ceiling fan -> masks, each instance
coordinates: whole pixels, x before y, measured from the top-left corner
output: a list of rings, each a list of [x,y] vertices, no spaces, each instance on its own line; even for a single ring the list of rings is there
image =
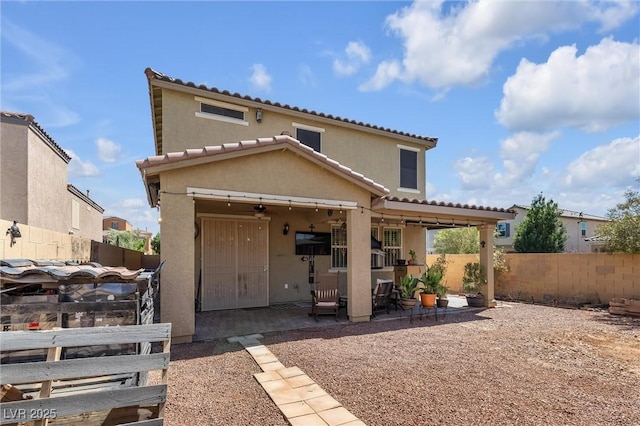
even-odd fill
[[[254,217],[258,218],[259,219],[263,218],[265,215],[266,209],[267,211],[266,207],[261,204],[259,206],[255,206],[253,207],[254,213]]]

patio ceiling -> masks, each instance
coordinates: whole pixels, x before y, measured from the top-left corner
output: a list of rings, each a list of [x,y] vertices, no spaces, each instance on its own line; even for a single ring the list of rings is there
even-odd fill
[[[372,201],[372,220],[402,223],[409,225],[423,226],[432,229],[444,229],[448,228],[485,225],[492,223],[494,224],[501,220],[507,220],[514,219],[516,214],[515,210],[493,207],[489,207],[464,204],[439,202],[434,200],[402,198],[394,196],[384,196]]]

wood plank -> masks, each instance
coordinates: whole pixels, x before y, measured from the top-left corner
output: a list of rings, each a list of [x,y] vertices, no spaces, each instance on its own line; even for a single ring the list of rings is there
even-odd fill
[[[169,367],[170,353],[156,353],[154,354],[132,355],[126,355],[72,359],[53,362],[35,362],[12,364],[6,364],[2,366],[1,384],[7,383],[16,384],[39,382],[46,380],[58,380],[85,377],[93,377],[105,375],[131,373],[143,371],[166,369]]]
[[[122,326],[76,328],[72,329],[30,331],[16,331],[0,333],[0,348],[4,351],[47,348],[59,346],[63,347],[118,344],[163,341],[169,340],[171,335],[171,323]]]
[[[40,398],[48,398],[51,394],[53,382],[52,380],[43,380],[40,391]],[[47,362],[52,362],[59,361],[61,356],[62,348],[60,347],[53,347],[48,349]],[[45,418],[35,421],[34,426],[47,426],[49,420],[48,418]]]
[[[72,416],[60,417],[51,420],[49,424],[53,426],[75,426],[79,425],[86,426],[114,426],[124,424],[131,425],[142,424],[138,422],[145,422],[150,421],[153,423],[141,423],[144,424],[162,424],[162,419],[158,417],[158,409],[156,405],[151,406],[137,406],[90,412]]]
[[[0,420],[0,424],[14,423],[18,421],[38,420],[31,414],[38,413],[55,413],[55,417],[65,417],[86,412],[140,405],[160,404],[166,401],[167,384],[150,386],[126,388],[121,389],[86,393],[81,394],[3,403]]]
[[[124,300],[126,301],[79,302],[45,303],[6,304],[1,305],[3,315],[18,315],[27,314],[50,313],[65,313],[88,312],[94,312],[131,311],[137,310],[137,301]]]

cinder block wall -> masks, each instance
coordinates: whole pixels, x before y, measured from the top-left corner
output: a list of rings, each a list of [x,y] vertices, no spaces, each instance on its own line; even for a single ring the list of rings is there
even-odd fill
[[[19,228],[21,233],[21,237],[16,239],[16,243],[11,247],[11,237],[5,232],[13,225],[13,221],[0,220],[0,259],[36,259],[59,260],[89,261],[91,252],[91,240],[84,238],[67,234],[43,229],[18,223]]]
[[[606,304],[613,298],[640,299],[640,254],[629,254],[583,253],[579,254],[561,253],[559,254],[505,254],[505,259],[510,268],[509,272],[503,273],[496,277],[496,297],[506,299],[575,305],[591,303],[598,304]],[[448,267],[445,279],[452,292],[461,291],[464,263],[478,261],[477,255],[447,255]],[[427,264],[436,261],[437,255],[427,255]]]

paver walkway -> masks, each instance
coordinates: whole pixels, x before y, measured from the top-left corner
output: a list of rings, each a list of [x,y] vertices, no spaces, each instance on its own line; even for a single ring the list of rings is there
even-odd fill
[[[228,342],[236,342],[242,344],[263,371],[253,375],[292,426],[364,426],[365,424],[328,394],[298,367],[285,367],[266,346],[262,345],[259,341],[263,336],[259,334],[243,336],[236,336],[228,338]]]

